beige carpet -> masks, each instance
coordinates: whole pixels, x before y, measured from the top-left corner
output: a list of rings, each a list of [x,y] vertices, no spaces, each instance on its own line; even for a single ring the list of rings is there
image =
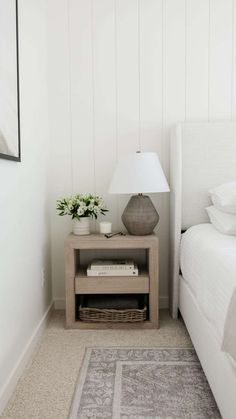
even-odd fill
[[[1,417],[3,419],[63,419],[67,418],[73,394],[86,347],[105,346],[148,346],[191,347],[192,345],[184,325],[181,320],[172,320],[169,316],[167,311],[161,311],[160,316],[160,330],[132,331],[90,331],[64,330],[64,312],[58,311],[53,314],[49,325],[44,334],[32,360],[29,364],[20,380],[12,397],[7,407]]]

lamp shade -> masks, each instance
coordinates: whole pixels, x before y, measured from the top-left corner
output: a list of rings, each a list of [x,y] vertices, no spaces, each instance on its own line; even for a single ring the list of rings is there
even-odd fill
[[[169,192],[169,186],[164,174],[157,154],[153,152],[138,152],[128,154],[121,159],[117,164],[109,188],[109,193],[118,194],[133,194],[146,193]]]

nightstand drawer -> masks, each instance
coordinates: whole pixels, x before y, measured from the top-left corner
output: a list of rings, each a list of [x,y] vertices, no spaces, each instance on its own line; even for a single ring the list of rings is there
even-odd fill
[[[135,277],[119,277],[115,276],[101,277],[87,277],[86,272],[82,270],[82,271],[77,274],[75,278],[75,293],[78,294],[127,294],[142,293],[146,294],[149,293],[149,276],[147,272],[141,272],[139,276]]]

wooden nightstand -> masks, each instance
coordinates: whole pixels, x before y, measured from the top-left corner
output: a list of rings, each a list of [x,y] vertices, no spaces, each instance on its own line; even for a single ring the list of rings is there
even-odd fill
[[[70,234],[66,240],[65,247],[65,274],[66,296],[66,328],[93,329],[119,328],[125,329],[150,329],[159,327],[158,316],[158,291],[159,287],[158,272],[158,239],[155,234],[146,236],[133,236],[129,235],[123,236],[116,236],[109,239],[99,234],[93,234],[85,236],[78,236]],[[81,321],[76,319],[76,295],[95,294],[148,294],[148,301],[149,317],[146,321],[134,323],[92,323]],[[80,252],[84,250],[113,250],[117,251],[124,249],[143,249],[145,252],[145,264],[140,271],[139,277],[87,277],[86,271],[80,264]]]

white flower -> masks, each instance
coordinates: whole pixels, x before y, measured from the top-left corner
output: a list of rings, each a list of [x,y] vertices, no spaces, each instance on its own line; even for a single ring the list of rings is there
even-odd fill
[[[85,200],[89,199],[90,195],[91,194],[83,194],[83,196],[82,196],[84,200]]]
[[[94,206],[94,209],[93,210],[95,214],[99,214],[100,210],[99,210],[98,206]]]
[[[79,207],[77,211],[77,213],[80,217],[81,216],[84,214],[84,209],[80,207]]]
[[[57,210],[59,211],[59,215],[70,215],[73,219],[77,214],[78,218],[87,214],[91,217],[97,218],[97,214],[103,213],[103,209],[105,209],[105,206],[102,197],[86,193],[87,194],[78,194],[57,201]]]

